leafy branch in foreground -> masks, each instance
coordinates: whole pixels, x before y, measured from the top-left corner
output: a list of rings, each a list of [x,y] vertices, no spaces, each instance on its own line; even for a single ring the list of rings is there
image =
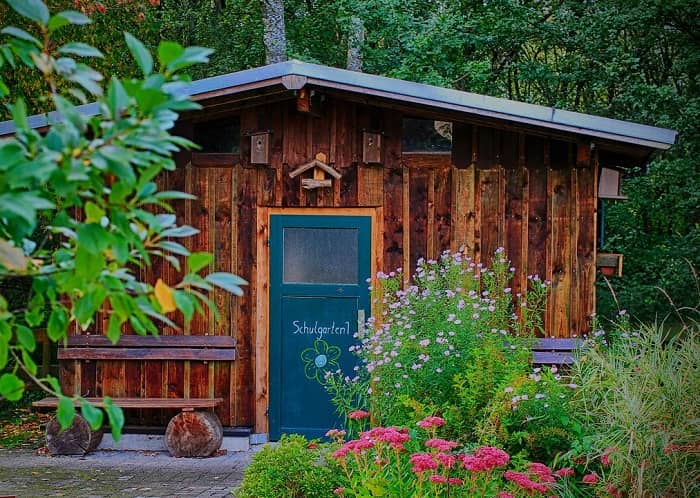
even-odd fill
[[[191,253],[180,241],[199,232],[193,227],[179,226],[169,202],[195,198],[187,193],[158,190],[154,179],[161,171],[176,169],[171,155],[179,149],[195,146],[189,140],[169,134],[180,112],[200,108],[182,92],[190,78],[181,71],[208,60],[211,50],[198,47],[185,48],[176,43],[161,42],[157,51],[157,69],[152,55],[139,40],[125,32],[125,43],[144,77],[125,80],[113,77],[103,86],[103,76],[81,60],[102,56],[99,50],[87,44],[71,42],[57,47],[52,38],[64,26],[89,24],[91,19],[76,11],[65,11],[52,15],[41,0],[6,0],[11,7],[30,22],[28,28],[3,27],[4,42],[0,46],[0,97],[14,102],[8,104],[16,131],[13,137],[0,140],[0,372],[0,399],[20,400],[25,387],[19,370],[42,388],[59,398],[58,419],[63,428],[72,424],[76,402],[94,429],[102,425],[103,413],[80,398],[62,394],[57,378],[39,377],[32,356],[37,344],[32,329],[44,324],[50,341],[64,341],[71,326],[86,330],[93,326],[98,311],[107,316],[106,335],[115,343],[126,325],[139,334],[158,334],[158,324],[177,327],[167,315],[179,309],[188,321],[207,306],[217,313],[207,294],[216,287],[240,295],[245,281],[229,272],[200,275],[214,261],[209,253]],[[34,70],[57,114],[46,115],[50,128],[44,133],[30,126],[24,99],[13,97],[2,76],[2,70],[22,65]],[[169,284],[160,279],[154,284],[140,281],[138,270],[150,266],[155,258],[162,258],[183,275],[181,282]],[[11,279],[30,279],[32,291],[25,305],[12,308],[2,293]],[[120,409],[105,398],[104,407],[117,438],[124,420]],[[97,115],[89,117],[76,103],[84,103],[95,98]]]

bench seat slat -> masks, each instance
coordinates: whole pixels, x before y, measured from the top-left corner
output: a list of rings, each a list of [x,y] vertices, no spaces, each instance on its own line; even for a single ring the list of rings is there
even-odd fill
[[[208,336],[200,335],[178,336],[159,336],[121,335],[117,344],[113,344],[105,335],[74,335],[67,338],[67,347],[140,347],[155,348],[159,347],[180,348],[236,348],[236,342],[234,338],[230,336]]]
[[[574,363],[574,356],[572,353],[562,352],[548,352],[534,351],[532,354],[532,363],[538,365],[570,365]]]
[[[190,409],[213,408],[224,402],[222,398],[197,398],[191,399],[169,398],[112,398],[112,403],[123,408],[146,408],[179,409]],[[33,402],[32,406],[39,408],[56,408],[58,405],[58,398],[53,397],[49,397],[38,401]],[[98,397],[87,397],[86,400],[98,406],[104,406],[104,398]],[[81,403],[75,402],[75,406],[79,407]]]
[[[199,349],[175,348],[147,348],[91,347],[58,348],[58,359],[65,360],[189,360],[212,361],[234,361],[236,349],[209,349],[203,348]]]

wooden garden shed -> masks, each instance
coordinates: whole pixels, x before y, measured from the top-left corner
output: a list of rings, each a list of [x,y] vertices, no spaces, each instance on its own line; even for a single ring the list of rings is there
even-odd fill
[[[312,360],[319,369],[336,365],[332,350],[310,351],[319,336],[346,355],[359,321],[370,314],[367,278],[399,267],[412,272],[418,258],[437,258],[443,250],[462,250],[485,264],[499,246],[504,247],[516,270],[513,292],[525,287],[527,275],[537,274],[553,283],[545,321],[548,336],[573,337],[586,333],[595,304],[597,201],[601,170],[646,162],[653,150],[669,148],[676,138],[674,131],[295,61],[291,61],[196,81],[187,90],[204,109],[182,115],[175,132],[202,144],[202,151],[178,154],[178,168],[160,178],[160,187],[194,193],[199,200],[176,203],[179,220],[202,230],[190,242],[190,249],[215,253],[212,270],[234,272],[251,282],[242,298],[216,294],[219,317],[199,316],[180,331],[163,328],[163,336],[233,336],[235,360],[61,361],[63,387],[87,395],[224,398],[216,413],[226,427],[248,426],[275,439],[281,432],[298,431],[316,435],[325,430],[329,412],[304,367]],[[167,279],[173,270],[159,262],[143,277]],[[152,423],[153,414],[139,414],[141,423]],[[35,117],[32,124],[42,127],[44,117]],[[96,112],[95,107],[85,106],[84,112]]]

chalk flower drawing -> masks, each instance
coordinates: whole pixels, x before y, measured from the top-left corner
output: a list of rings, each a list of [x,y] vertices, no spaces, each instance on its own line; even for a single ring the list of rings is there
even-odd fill
[[[304,370],[306,378],[311,380],[315,380],[321,384],[325,384],[325,375],[326,371],[337,371],[340,367],[338,361],[341,354],[341,349],[337,346],[329,345],[324,339],[316,339],[313,346],[303,350],[300,355],[302,360],[305,364]]]

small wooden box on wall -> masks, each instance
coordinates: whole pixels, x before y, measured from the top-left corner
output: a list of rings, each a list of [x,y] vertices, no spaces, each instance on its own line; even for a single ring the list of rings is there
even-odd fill
[[[251,142],[250,163],[260,165],[268,165],[270,162],[270,154],[271,132],[267,131],[266,132],[254,133],[250,135]]]
[[[383,164],[383,137],[381,132],[375,132],[363,131],[363,141],[362,162],[366,164]]]

